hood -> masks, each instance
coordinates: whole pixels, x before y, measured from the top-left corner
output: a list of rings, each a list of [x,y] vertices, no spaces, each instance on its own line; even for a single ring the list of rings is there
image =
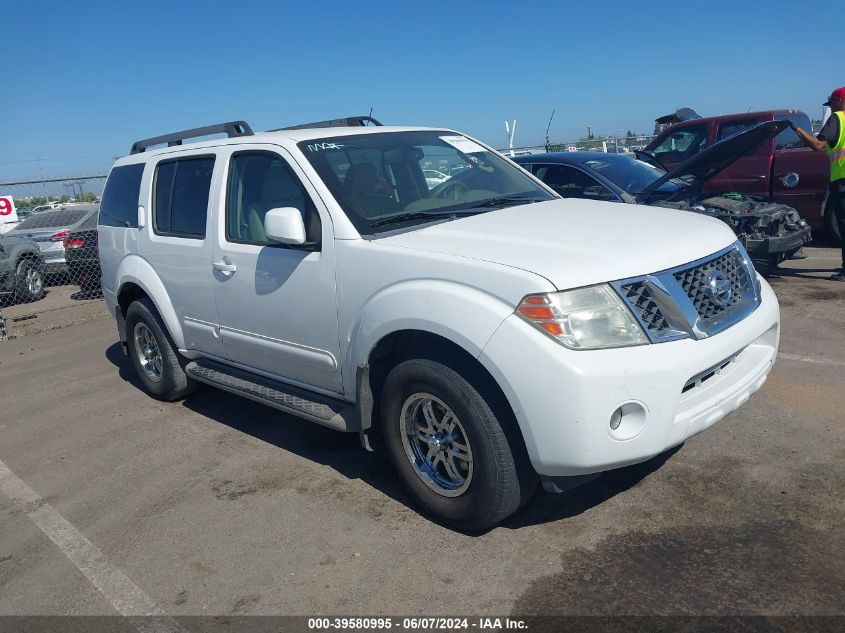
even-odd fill
[[[577,199],[561,199],[508,208],[442,223],[374,240],[373,244],[408,248],[486,261],[532,272],[546,278],[558,289],[567,289],[657,272],[707,256],[733,243],[737,238],[724,223],[715,219],[664,208]]]
[[[757,147],[775,136],[788,127],[790,123],[786,120],[761,122],[741,132],[712,145],[666,173],[637,195],[638,197],[647,196],[666,182],[684,176],[693,176],[700,182],[704,182],[719,173]]]

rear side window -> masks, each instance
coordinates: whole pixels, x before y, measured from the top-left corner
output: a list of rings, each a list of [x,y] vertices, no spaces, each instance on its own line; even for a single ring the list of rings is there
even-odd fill
[[[154,222],[154,229],[157,234],[200,239],[205,237],[210,184],[214,165],[214,157],[198,157],[162,162],[157,165],[154,182],[153,214]]]
[[[140,186],[144,168],[144,163],[116,167],[112,170],[106,183],[101,202],[99,224],[105,226],[137,228],[138,209]]]

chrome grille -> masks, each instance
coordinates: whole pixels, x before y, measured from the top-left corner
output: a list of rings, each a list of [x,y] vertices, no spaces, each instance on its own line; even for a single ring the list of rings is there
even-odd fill
[[[752,283],[745,264],[736,250],[732,250],[700,265],[675,273],[674,277],[682,287],[692,302],[701,319],[707,322],[715,319],[735,309],[737,305],[742,299],[744,290],[751,288]],[[715,271],[719,271],[727,278],[732,290],[730,300],[724,305],[717,304],[712,298],[708,281],[708,276]]]
[[[623,297],[636,314],[641,323],[651,335],[659,338],[672,331],[672,327],[664,316],[657,303],[643,280],[621,286]]]
[[[702,339],[727,329],[753,312],[760,303],[759,286],[753,266],[739,243],[735,244],[706,258],[682,266],[648,275],[618,281],[611,284],[629,307],[637,320],[653,343],[686,338]]]

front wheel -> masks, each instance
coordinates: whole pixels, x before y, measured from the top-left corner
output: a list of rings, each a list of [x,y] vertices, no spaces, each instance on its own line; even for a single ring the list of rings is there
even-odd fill
[[[382,393],[382,425],[386,444],[392,461],[405,485],[424,509],[445,523],[462,530],[477,531],[496,525],[518,509],[521,503],[534,489],[537,477],[512,450],[504,426],[513,422],[511,413],[502,406],[489,403],[469,381],[446,365],[430,359],[413,359],[401,363],[392,369],[386,378]]]

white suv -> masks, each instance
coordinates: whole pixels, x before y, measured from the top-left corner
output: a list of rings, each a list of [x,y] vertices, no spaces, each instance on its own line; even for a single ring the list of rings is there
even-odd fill
[[[731,230],[719,220],[657,208],[560,198],[541,182],[482,143],[450,130],[350,125],[346,127],[306,127],[254,134],[242,121],[139,141],[111,170],[102,200],[99,234],[103,292],[127,352],[149,394],[168,401],[184,396],[200,381],[338,430],[359,433],[366,449],[379,436],[405,484],[422,507],[443,522],[469,531],[499,523],[529,498],[539,480],[547,491],[563,491],[599,472],[642,461],[684,442],[740,406],[763,384],[775,360],[779,337],[779,308],[771,288],[757,275]],[[421,164],[454,164],[453,176],[430,189]],[[222,131],[228,138],[183,145],[182,140]]]

